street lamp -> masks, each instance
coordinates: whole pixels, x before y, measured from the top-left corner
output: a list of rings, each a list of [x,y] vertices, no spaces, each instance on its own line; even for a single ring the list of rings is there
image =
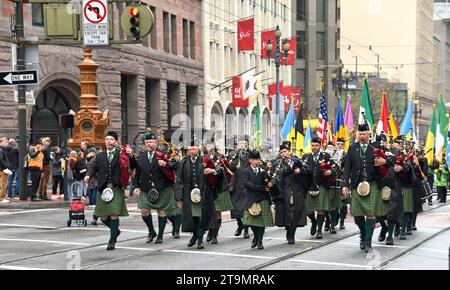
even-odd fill
[[[422,113],[422,105],[419,100],[416,99],[413,101],[414,105],[414,112],[413,110],[415,120],[416,132],[416,137],[419,142],[419,130],[418,117],[421,117]]]
[[[342,71],[344,67],[344,65],[342,62],[342,60],[339,61],[338,70],[333,72],[331,75],[333,86],[334,91],[335,89],[336,96],[341,95],[342,91],[343,81],[344,83],[344,77],[346,77],[348,73],[348,69],[345,76],[342,75]],[[348,80],[350,77],[348,74],[348,79],[346,79],[347,88],[348,90]]]
[[[290,47],[288,40],[284,39],[281,44],[281,37],[282,33],[278,25],[275,31],[275,50],[273,53],[273,45],[269,39],[266,46],[266,50],[268,58],[268,62],[270,66],[270,58],[274,58],[276,69],[276,87],[275,110],[275,116],[274,120],[275,130],[275,148],[279,148],[280,143],[280,139],[281,125],[284,120],[284,105],[282,111],[280,108],[281,107],[280,96],[279,68],[280,68],[282,58],[284,55],[287,65],[287,60]],[[282,103],[284,104],[284,99]]]

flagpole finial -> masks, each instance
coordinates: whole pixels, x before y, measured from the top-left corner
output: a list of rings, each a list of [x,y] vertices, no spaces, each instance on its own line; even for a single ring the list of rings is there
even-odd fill
[[[325,85],[324,78],[324,77],[320,77],[321,92],[322,92],[323,94]]]

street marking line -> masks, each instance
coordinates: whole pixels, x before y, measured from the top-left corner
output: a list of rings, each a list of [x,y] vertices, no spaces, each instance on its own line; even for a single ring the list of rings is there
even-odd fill
[[[329,262],[316,261],[308,260],[301,260],[296,259],[292,260],[288,260],[291,262],[306,263],[311,264],[326,265],[330,265],[347,267],[351,267],[368,269],[370,267],[356,264],[341,263]]]
[[[26,267],[20,266],[4,265],[0,265],[0,269],[9,270],[54,270],[52,269],[44,268],[40,268]]]
[[[306,240],[300,239],[302,240],[296,239],[296,242],[304,242],[319,243],[323,243],[326,241],[312,240]],[[287,241],[286,238],[268,237],[264,237],[264,240],[283,240]],[[243,239],[242,237],[238,236],[221,236],[224,238],[239,239]]]
[[[201,251],[178,250],[162,250],[162,252],[166,252],[183,253],[197,254],[204,255],[210,255],[225,256],[236,257],[245,258],[264,259],[273,259],[276,257],[259,256],[251,255],[239,254],[235,254],[219,252]]]
[[[149,248],[132,247],[121,246],[117,246],[116,244],[115,248],[118,249],[132,250],[141,251],[155,251],[155,249]],[[100,248],[104,248],[104,246],[99,246]]]
[[[66,242],[60,241],[45,240],[29,239],[16,239],[4,238],[0,238],[0,241],[5,241],[24,242],[31,242],[44,243],[57,244],[68,245],[85,246],[89,246],[89,244],[85,243]]]
[[[408,246],[389,245],[380,244],[376,244],[372,243],[372,247],[378,247],[395,248],[408,248]],[[337,243],[340,244],[342,244],[354,246],[359,246],[359,243],[342,242]]]
[[[439,253],[448,254],[448,251],[444,250],[433,249],[429,248],[418,248],[418,250],[429,251],[435,252]]]
[[[58,208],[55,208],[51,209],[44,209],[28,210],[23,211],[7,212],[0,212],[0,215],[10,215],[24,213],[32,213],[46,211],[54,211],[61,210]]]
[[[57,229],[57,227],[43,226],[26,225],[20,224],[14,224],[4,223],[0,223],[0,226],[11,227],[18,227],[29,228],[46,229]]]

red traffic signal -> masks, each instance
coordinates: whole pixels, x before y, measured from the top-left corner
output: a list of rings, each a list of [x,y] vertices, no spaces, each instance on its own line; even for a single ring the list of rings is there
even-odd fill
[[[139,15],[139,9],[135,7],[131,7],[129,11],[130,15],[134,17]]]

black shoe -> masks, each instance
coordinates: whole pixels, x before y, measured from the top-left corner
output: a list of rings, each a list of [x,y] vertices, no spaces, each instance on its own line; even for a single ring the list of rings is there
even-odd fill
[[[37,197],[33,197],[32,196],[31,201],[43,201]]]
[[[372,252],[372,248],[370,244],[366,243],[364,251],[366,252],[364,253],[367,253]]]
[[[206,242],[209,242],[207,243],[211,242],[212,238],[212,231],[214,230],[209,230],[207,235]]]
[[[155,240],[155,244],[161,244],[163,240],[163,236],[158,235],[157,239]]]
[[[393,239],[389,237],[387,237],[386,240],[386,245],[394,245]]]
[[[96,220],[92,220],[91,223],[92,225],[97,226],[98,226],[98,222]]]
[[[156,232],[152,232],[154,233],[150,233],[149,232],[148,237],[146,241],[146,243],[151,243],[157,236]]]
[[[412,235],[412,231],[411,228],[408,228],[406,231],[406,235]]]
[[[326,231],[326,232],[330,230],[330,222],[325,222],[324,231]]]
[[[242,226],[238,226],[237,230],[235,232],[235,236],[240,236],[241,235],[243,230],[244,230],[244,227]]]
[[[330,228],[330,233],[333,234],[337,234],[337,232],[334,226]]]
[[[257,249],[259,250],[264,249],[263,243],[261,241],[259,244],[258,242]]]
[[[115,250],[115,242],[113,238],[111,238],[108,243],[106,250]]]
[[[174,239],[179,239],[180,238],[180,234],[179,230],[176,230],[173,236]]]
[[[400,233],[399,239],[402,240],[406,240],[406,237],[404,233]]]
[[[411,230],[416,231],[417,231],[417,227],[416,226],[412,226]]]
[[[257,242],[256,237],[254,237],[251,244],[251,248],[255,248],[257,246]]]
[[[290,238],[289,240],[288,238],[288,244],[290,245],[295,244],[295,239]]]
[[[317,230],[317,222],[312,222],[311,227],[310,233],[312,237],[313,236],[316,234]]]
[[[345,229],[344,220],[341,220],[340,223],[339,229]]]
[[[366,243],[364,238],[363,240],[361,237],[360,242],[360,248],[361,250],[365,250]]]
[[[400,228],[396,226],[394,230],[394,237],[398,237],[400,234]]]
[[[218,242],[217,237],[214,236],[211,241],[211,244],[218,244]]]
[[[173,225],[172,227],[172,236],[175,237],[176,231],[175,227]]]
[[[383,227],[382,226],[378,239],[379,242],[383,242],[386,238],[387,230]]]
[[[433,204],[430,200],[428,203],[428,206],[433,206]]]
[[[190,247],[194,246],[197,240],[197,237],[194,235],[189,242],[187,246]]]
[[[243,238],[245,239],[249,239],[250,237],[248,230],[248,228],[247,226],[244,230]]]
[[[317,231],[315,238],[316,239],[322,239],[322,232],[321,231]]]
[[[197,249],[204,249],[204,245],[202,240],[199,240],[197,244]]]

